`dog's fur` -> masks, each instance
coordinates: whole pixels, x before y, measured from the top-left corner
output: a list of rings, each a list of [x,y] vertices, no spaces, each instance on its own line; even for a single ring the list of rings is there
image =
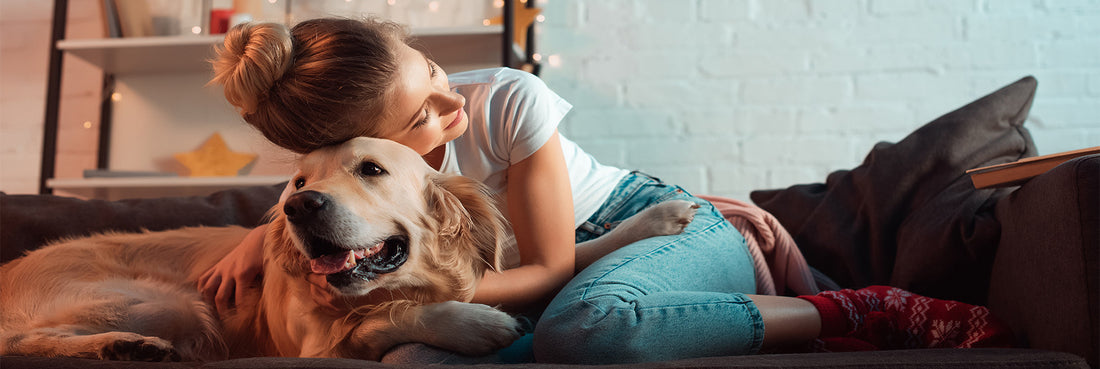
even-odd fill
[[[0,267],[0,355],[59,356],[127,360],[207,360],[251,356],[345,357],[377,360],[394,345],[418,341],[466,355],[486,355],[511,343],[519,336],[516,319],[489,306],[469,303],[478,279],[489,269],[499,268],[506,223],[481,184],[461,176],[440,174],[426,165],[416,153],[392,141],[361,138],[303,156],[299,172],[290,183],[287,194],[270,212],[272,219],[265,240],[263,282],[259,294],[238,302],[234,312],[220,320],[196,290],[196,280],[238,244],[249,230],[241,227],[204,227],[130,234],[110,233],[53,243]],[[680,233],[695,211],[690,202],[663,203],[633,218],[599,241],[623,245],[649,236]],[[305,274],[328,267],[328,281],[336,294],[370,301],[346,315],[334,315],[314,304]]]

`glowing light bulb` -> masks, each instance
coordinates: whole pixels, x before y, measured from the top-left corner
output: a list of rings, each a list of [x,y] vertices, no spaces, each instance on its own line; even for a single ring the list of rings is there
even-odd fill
[[[438,1],[431,1],[428,5],[429,11],[434,12],[438,12],[440,5]]]
[[[547,60],[549,65],[552,67],[559,67],[562,65],[562,61],[560,55],[556,54],[555,54],[548,56]]]
[[[201,34],[202,30],[202,27],[198,26],[194,26],[191,28],[191,32],[196,35]]]
[[[84,121],[86,122],[83,122],[83,128],[88,129],[92,128],[92,122],[88,121]]]
[[[123,96],[119,93],[116,92],[111,95],[111,100],[115,102],[121,101],[122,97]]]
[[[540,14],[536,17],[536,21],[541,23],[545,21],[545,16]]]

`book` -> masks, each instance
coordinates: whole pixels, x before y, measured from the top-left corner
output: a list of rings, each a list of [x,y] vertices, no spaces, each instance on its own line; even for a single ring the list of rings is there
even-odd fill
[[[122,37],[121,24],[120,24],[114,0],[100,0],[102,8],[102,19],[104,26],[106,37],[111,38],[115,38]]]
[[[122,37],[146,37],[154,35],[153,28],[153,20],[150,11],[149,3],[145,0],[113,0],[114,8],[118,18]]]
[[[1026,158],[1013,162],[971,169],[966,171],[970,176],[975,188],[979,189],[986,188],[1016,186],[1053,168],[1066,161],[1082,156],[1100,154],[1100,146],[1082,149]]]

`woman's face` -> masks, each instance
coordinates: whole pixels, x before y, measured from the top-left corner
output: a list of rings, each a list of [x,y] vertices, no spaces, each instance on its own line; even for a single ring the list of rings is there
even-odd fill
[[[460,136],[467,128],[469,120],[463,109],[465,102],[464,97],[450,90],[447,76],[441,68],[420,52],[402,43],[397,52],[400,66],[396,75],[394,88],[390,92],[389,100],[392,104],[381,117],[383,130],[380,137],[396,141],[413,149],[421,155],[425,155],[434,149]]]

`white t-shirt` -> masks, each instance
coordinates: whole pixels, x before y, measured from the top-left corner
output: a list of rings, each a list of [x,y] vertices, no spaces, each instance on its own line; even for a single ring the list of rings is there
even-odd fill
[[[449,79],[451,88],[466,98],[466,112],[469,118],[469,127],[463,135],[447,143],[440,172],[459,174],[481,181],[495,194],[505,193],[507,181],[506,171],[509,166],[530,156],[548,141],[572,105],[550,90],[540,78],[528,73],[510,68],[493,68],[450,74]],[[575,226],[579,226],[596,212],[607,199],[617,183],[629,172],[622,169],[603,165],[575,144],[559,134],[565,161],[568,168],[574,204]],[[506,256],[506,267],[514,267],[518,261],[518,255]],[[502,212],[507,213],[504,197],[499,197]],[[509,249],[515,250],[513,239]]]

